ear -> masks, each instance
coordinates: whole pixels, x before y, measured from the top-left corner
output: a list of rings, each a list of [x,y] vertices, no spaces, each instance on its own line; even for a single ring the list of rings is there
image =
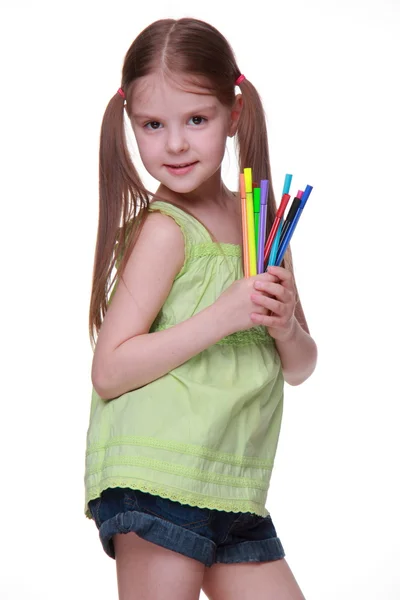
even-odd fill
[[[238,94],[235,98],[234,104],[231,110],[230,119],[230,125],[228,133],[228,137],[233,137],[236,133],[239,120],[243,105],[243,99],[241,94]]]

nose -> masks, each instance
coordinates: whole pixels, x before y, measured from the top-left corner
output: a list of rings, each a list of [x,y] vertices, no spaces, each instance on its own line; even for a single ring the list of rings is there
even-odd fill
[[[167,151],[173,154],[181,154],[189,149],[189,145],[186,134],[185,129],[180,127],[178,128],[172,128],[168,131],[167,142]]]

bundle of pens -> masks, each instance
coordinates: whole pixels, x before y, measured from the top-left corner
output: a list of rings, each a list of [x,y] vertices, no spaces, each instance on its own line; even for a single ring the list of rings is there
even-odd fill
[[[286,175],[280,204],[275,217],[271,230],[267,233],[267,220],[268,190],[269,184],[268,180],[261,180],[260,186],[252,182],[252,168],[245,168],[244,173],[240,175],[240,188],[242,208],[243,251],[244,273],[246,278],[266,271],[268,266],[280,266],[295,229],[308,198],[313,188],[307,185],[304,191],[298,191],[285,218],[284,214],[290,199],[289,193],[292,177],[291,173]]]

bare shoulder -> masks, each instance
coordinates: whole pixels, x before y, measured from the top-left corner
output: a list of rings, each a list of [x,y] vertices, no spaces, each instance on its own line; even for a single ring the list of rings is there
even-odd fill
[[[142,284],[151,285],[150,281],[158,280],[171,283],[183,266],[185,257],[184,240],[182,232],[173,219],[159,212],[150,212],[146,218],[122,276],[124,284],[129,288]]]
[[[138,252],[145,250],[148,255],[154,259],[158,251],[167,251],[170,259],[174,262],[181,263],[180,268],[184,260],[184,238],[181,229],[172,218],[156,210],[149,213],[141,230],[135,246],[135,252],[131,253],[137,257]]]
[[[103,372],[111,354],[116,348],[129,339],[149,332],[151,326],[167,298],[176,277],[182,268],[185,258],[184,240],[182,232],[173,219],[158,212],[151,212],[147,217],[119,281],[99,332],[93,361],[92,378]]]
[[[170,217],[155,209],[149,212],[140,233],[139,240],[144,239],[148,236],[152,236],[153,241],[156,241],[156,235],[161,243],[166,241],[171,242],[175,242],[176,245],[181,245],[183,248],[183,237],[182,232],[177,224],[172,217]]]

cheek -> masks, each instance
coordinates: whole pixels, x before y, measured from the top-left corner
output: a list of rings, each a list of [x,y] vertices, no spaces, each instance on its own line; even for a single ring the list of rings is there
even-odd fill
[[[215,162],[219,164],[221,164],[223,160],[226,150],[226,141],[227,140],[223,139],[218,144],[214,142],[211,146],[210,144],[211,151],[209,153],[210,158]]]
[[[157,155],[157,145],[154,140],[149,140],[149,137],[137,135],[136,140],[139,154],[144,165],[147,166],[147,164],[151,163]]]
[[[203,141],[203,148],[206,152],[208,156],[214,160],[217,159],[222,159],[225,153],[227,137],[225,131],[222,129],[216,132],[215,131],[206,136]]]

